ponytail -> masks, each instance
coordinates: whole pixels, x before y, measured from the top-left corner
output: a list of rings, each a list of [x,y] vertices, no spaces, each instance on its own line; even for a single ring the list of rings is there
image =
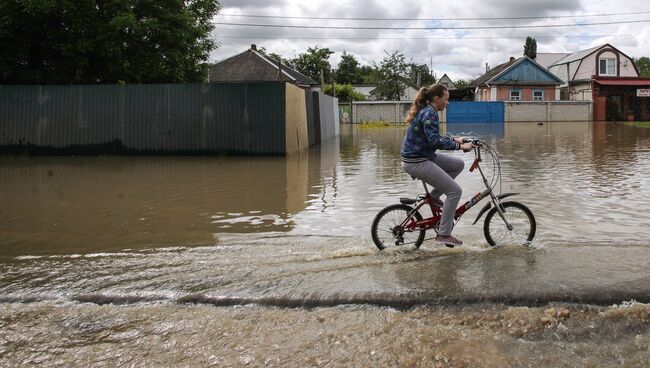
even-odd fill
[[[422,87],[418,92],[410,108],[406,119],[406,123],[409,124],[414,118],[418,112],[428,104],[432,102],[435,96],[442,98],[447,87],[441,84],[436,84],[429,87]]]

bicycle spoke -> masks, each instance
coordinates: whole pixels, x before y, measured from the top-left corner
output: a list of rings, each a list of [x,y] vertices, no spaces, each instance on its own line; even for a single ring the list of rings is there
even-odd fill
[[[511,244],[518,245],[528,244],[533,230],[533,221],[526,212],[522,208],[523,206],[517,203],[510,202],[503,206],[504,211],[503,216],[507,222],[511,225],[512,229],[508,230],[507,224],[498,213],[494,213],[489,220],[489,224],[486,223],[489,229],[489,237],[494,244],[503,245],[507,245]]]
[[[373,223],[373,239],[375,243],[380,249],[392,246],[398,246],[410,244],[420,245],[424,237],[424,230],[419,229],[415,230],[404,228],[402,225],[406,223],[411,223],[416,220],[420,220],[421,216],[417,213],[415,218],[407,220],[408,216],[411,211],[410,206],[400,205],[385,208],[378,216]]]

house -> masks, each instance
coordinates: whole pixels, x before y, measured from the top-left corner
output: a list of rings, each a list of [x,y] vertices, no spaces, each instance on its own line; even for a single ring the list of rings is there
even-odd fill
[[[606,44],[566,55],[555,61],[549,66],[549,70],[565,81],[562,87],[562,99],[589,101],[593,101],[593,118],[600,121],[625,120],[650,120],[650,78],[639,77],[638,70],[633,59],[610,44]]]
[[[512,56],[509,61],[488,70],[485,74],[473,81],[472,85],[475,89],[475,101],[549,101],[561,99],[559,87],[565,82],[545,68],[526,56],[516,59]]]
[[[639,75],[632,59],[614,47],[609,44],[599,46],[566,55],[549,65],[548,69],[564,81],[562,89],[564,99],[571,100],[592,100],[592,79],[600,77],[638,77]],[[546,54],[538,54],[538,57],[547,58]]]
[[[356,84],[358,85],[353,85],[353,90],[361,94],[365,97],[366,100],[375,100],[374,96],[373,95],[372,97],[370,92],[374,90],[377,86],[373,84]]]
[[[448,74],[444,74],[437,82],[439,84],[445,85],[447,88],[447,89],[451,91],[456,89],[456,87],[452,80],[446,75]]]
[[[319,83],[297,71],[265,55],[257,50],[256,45],[252,44],[250,49],[221,61],[216,64],[211,68],[208,81],[211,83],[222,82],[248,82],[271,81],[282,81],[290,83],[304,89],[310,89],[317,90]]]

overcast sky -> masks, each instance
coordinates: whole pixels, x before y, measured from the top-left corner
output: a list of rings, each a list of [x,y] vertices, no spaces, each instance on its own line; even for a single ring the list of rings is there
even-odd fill
[[[351,27],[465,27],[507,27],[486,29],[407,30],[321,29],[286,28],[216,25],[214,36],[220,47],[212,53],[211,61],[218,61],[248,49],[252,43],[288,58],[293,58],[311,46],[327,47],[334,51],[330,61],[335,68],[343,51],[352,54],[363,64],[379,63],[389,52],[399,51],[405,55],[407,60],[432,66],[438,78],[447,73],[452,79],[477,77],[485,71],[485,63],[494,66],[507,61],[510,56],[521,57],[526,36],[536,37],[538,53],[561,52],[573,52],[608,43],[632,57],[650,56],[650,1],[562,0],[535,1],[515,0],[458,0],[452,1],[392,0],[220,0],[223,8],[213,21],[231,23]],[[521,28],[508,28],[512,26],[557,25],[631,21],[637,23],[605,24],[588,26]],[[252,15],[331,18],[337,19],[263,18],[244,17],[240,15]],[[497,17],[503,18],[530,17],[548,17],[539,19],[484,19]],[[390,20],[351,20],[346,18],[377,18]],[[465,18],[484,18],[477,20],[469,20]],[[362,36],[367,39],[349,39]]]

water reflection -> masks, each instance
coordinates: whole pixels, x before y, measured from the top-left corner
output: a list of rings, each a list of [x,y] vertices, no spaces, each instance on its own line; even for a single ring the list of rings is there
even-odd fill
[[[211,245],[220,242],[220,234],[281,232],[299,236],[313,235],[350,237],[367,240],[370,224],[377,211],[405,196],[414,196],[422,192],[420,183],[409,178],[401,168],[399,153],[405,127],[369,128],[342,124],[341,136],[302,153],[286,157],[70,157],[2,158],[0,168],[0,248],[5,255],[22,254],[94,252],[102,250],[180,245]],[[650,233],[650,221],[639,215],[650,200],[647,172],[650,165],[645,159],[650,149],[650,130],[618,124],[567,122],[552,123],[464,124],[442,125],[443,131],[456,135],[480,137],[495,147],[502,159],[502,192],[520,192],[515,199],[528,205],[536,215],[538,223],[537,245],[591,243],[643,244]],[[480,225],[470,225],[482,205],[466,213],[454,232],[471,246],[485,246]],[[466,170],[457,178],[464,191],[463,200],[484,189],[480,177]],[[472,153],[452,152],[469,166],[474,157]]]
[[[0,247],[3,255],[26,254],[92,252],[115,249],[176,245],[204,245],[218,243],[218,234],[232,232],[288,232],[295,225],[292,216],[306,208],[311,197],[325,204],[324,194],[336,194],[336,181],[326,180],[322,174],[336,166],[339,141],[331,140],[313,150],[288,157],[60,157],[2,158],[0,169]]]

